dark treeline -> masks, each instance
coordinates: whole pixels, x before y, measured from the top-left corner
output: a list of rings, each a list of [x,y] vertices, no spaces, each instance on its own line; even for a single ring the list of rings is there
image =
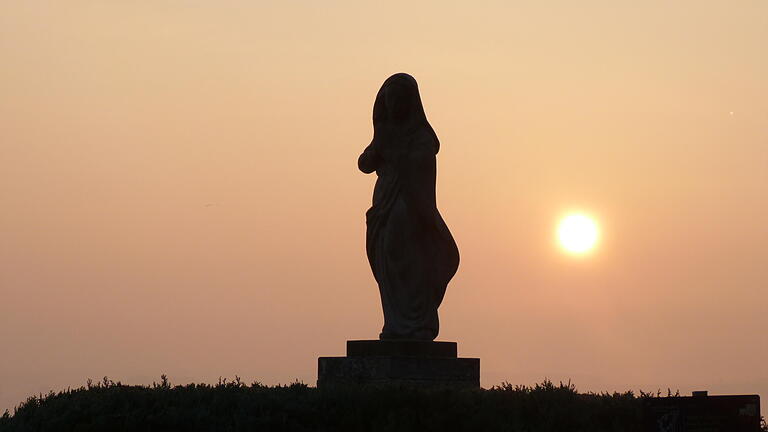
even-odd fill
[[[505,384],[486,390],[469,390],[461,391],[445,389],[421,390],[386,387],[318,389],[299,383],[282,386],[266,386],[256,382],[248,386],[237,378],[233,381],[222,380],[216,385],[198,384],[171,386],[164,375],[160,382],[149,386],[131,386],[113,382],[107,378],[96,384],[90,382],[84,387],[30,397],[11,413],[7,412],[0,418],[0,431],[202,431],[418,431],[441,430],[558,432],[641,431],[642,399],[654,395],[643,394],[636,396],[631,392],[610,394],[578,393],[573,385],[546,381],[531,387]]]

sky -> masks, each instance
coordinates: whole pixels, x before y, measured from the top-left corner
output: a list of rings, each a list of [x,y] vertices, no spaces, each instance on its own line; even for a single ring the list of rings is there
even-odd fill
[[[481,386],[571,380],[580,391],[708,390],[712,394],[758,394],[768,398],[768,61],[768,3],[764,0],[596,1],[332,1],[10,0],[0,3],[0,411],[13,408],[29,395],[84,385],[88,377],[148,385],[166,373],[174,385],[236,376],[265,383],[316,382],[317,356],[343,356],[346,339],[376,339],[383,321],[378,292],[365,255],[365,219],[376,176],[359,173],[355,161],[372,137],[371,112],[378,86],[392,73],[408,72],[418,80],[426,112],[442,143],[438,157],[437,204],[459,246],[462,262],[441,306],[441,340],[458,341],[460,356],[481,358]],[[600,225],[600,243],[588,257],[565,255],[555,242],[556,221],[571,210],[590,213]]]

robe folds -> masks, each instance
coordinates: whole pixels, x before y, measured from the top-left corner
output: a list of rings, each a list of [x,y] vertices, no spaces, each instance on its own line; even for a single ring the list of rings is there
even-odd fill
[[[434,340],[439,332],[438,308],[442,302],[448,283],[457,271],[459,260],[458,248],[436,205],[436,155],[439,144],[430,126],[417,128],[406,134],[391,136],[376,146],[372,143],[359,158],[359,168],[365,172],[376,171],[378,178],[374,189],[373,204],[366,214],[366,249],[369,262],[379,288],[384,315],[384,324],[380,339],[401,339]]]

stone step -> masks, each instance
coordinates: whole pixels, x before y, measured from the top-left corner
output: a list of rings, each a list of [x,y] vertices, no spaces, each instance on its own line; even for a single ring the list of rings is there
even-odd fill
[[[383,356],[406,357],[424,357],[447,358],[457,358],[457,342],[443,342],[412,340],[351,340],[347,342],[347,357],[374,357]]]

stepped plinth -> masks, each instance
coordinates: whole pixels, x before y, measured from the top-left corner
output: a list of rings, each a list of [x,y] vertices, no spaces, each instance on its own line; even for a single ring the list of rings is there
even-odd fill
[[[459,358],[457,354],[457,344],[453,342],[440,342],[413,340],[347,340],[347,357],[319,357],[318,362],[318,387],[327,387],[337,385],[403,385],[421,387],[479,388],[479,374],[480,360],[476,358]]]

